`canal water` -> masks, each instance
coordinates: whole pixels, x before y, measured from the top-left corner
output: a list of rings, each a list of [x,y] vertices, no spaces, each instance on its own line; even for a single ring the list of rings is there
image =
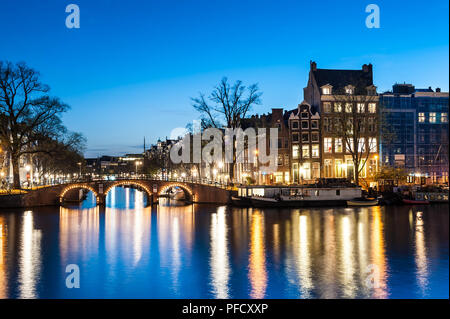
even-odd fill
[[[163,199],[158,207],[145,207],[145,194],[136,190],[118,187],[108,194],[106,208],[97,208],[91,195],[80,206],[38,208],[31,210],[0,210],[0,298],[449,298],[449,224],[448,205],[352,208],[270,209],[237,208],[199,205],[175,206]],[[79,268],[80,288],[66,288],[66,278],[70,276],[69,284],[75,282],[76,268],[67,265],[75,265]]]

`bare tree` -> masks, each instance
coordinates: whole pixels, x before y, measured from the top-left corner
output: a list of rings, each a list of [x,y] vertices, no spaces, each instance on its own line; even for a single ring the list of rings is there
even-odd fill
[[[38,72],[23,63],[14,64],[10,62],[0,62],[0,137],[2,144],[11,156],[11,162],[13,170],[13,188],[20,188],[19,167],[19,161],[22,155],[50,152],[48,140],[55,140],[61,143],[66,143],[67,132],[61,122],[60,115],[69,109],[68,105],[62,102],[58,98],[49,96],[49,86],[40,82]]]
[[[354,171],[354,181],[359,186],[361,173],[365,166],[371,154],[378,152],[379,137],[381,135],[385,136],[385,140],[389,138],[389,132],[378,109],[378,95],[357,95],[352,93],[350,94],[334,95],[334,109],[332,126],[330,134],[335,138],[341,139],[343,148],[342,152],[351,155]]]
[[[193,106],[201,115],[202,128],[212,127],[217,128],[221,128],[225,127],[234,129],[241,127],[241,120],[245,118],[248,113],[254,105],[258,105],[262,102],[260,98],[262,94],[259,90],[257,84],[253,84],[247,87],[240,81],[236,81],[231,87],[226,77],[224,77],[207,98],[201,92],[199,98],[192,98]],[[229,168],[229,172],[230,180],[233,181],[234,175],[234,165],[236,156],[234,154],[233,159],[234,159]]]

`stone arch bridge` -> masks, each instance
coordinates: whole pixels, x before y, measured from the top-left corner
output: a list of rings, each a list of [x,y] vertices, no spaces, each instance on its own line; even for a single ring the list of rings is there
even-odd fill
[[[114,186],[126,186],[136,188],[142,190],[146,193],[151,204],[156,203],[158,198],[165,195],[168,190],[173,187],[180,187],[185,193],[187,200],[196,203],[225,204],[230,203],[232,191],[211,185],[188,182],[183,182],[156,180],[128,179],[111,181],[103,180],[87,182],[77,182],[66,184],[54,185],[40,188],[29,192],[22,197],[22,207],[36,206],[53,205],[63,204],[65,198],[71,190],[78,189],[85,189],[93,192],[97,200],[97,205],[104,205],[108,193]]]

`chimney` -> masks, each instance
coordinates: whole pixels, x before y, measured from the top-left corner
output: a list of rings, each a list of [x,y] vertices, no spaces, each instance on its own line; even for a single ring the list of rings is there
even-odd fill
[[[441,88],[437,87],[436,90],[436,92],[439,92],[437,93],[441,92]]]
[[[372,72],[372,65],[370,62],[367,66],[367,64],[364,64],[362,67],[363,72],[373,73]]]
[[[315,71],[317,70],[317,66],[316,62],[312,61],[310,61],[310,69],[311,71]]]
[[[429,91],[433,92],[431,91],[433,91],[431,86],[428,87]]]

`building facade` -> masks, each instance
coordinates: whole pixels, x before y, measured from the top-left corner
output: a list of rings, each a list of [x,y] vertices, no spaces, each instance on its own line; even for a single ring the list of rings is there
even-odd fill
[[[416,89],[412,84],[394,84],[391,92],[380,93],[380,108],[393,133],[392,138],[388,140],[382,139],[381,144],[381,164],[392,167],[403,168],[407,171],[409,183],[423,184],[428,183],[448,184],[449,165],[448,158],[448,142],[449,128],[448,124],[449,104],[449,92],[442,92],[438,87],[435,92],[430,87],[426,89]]]

